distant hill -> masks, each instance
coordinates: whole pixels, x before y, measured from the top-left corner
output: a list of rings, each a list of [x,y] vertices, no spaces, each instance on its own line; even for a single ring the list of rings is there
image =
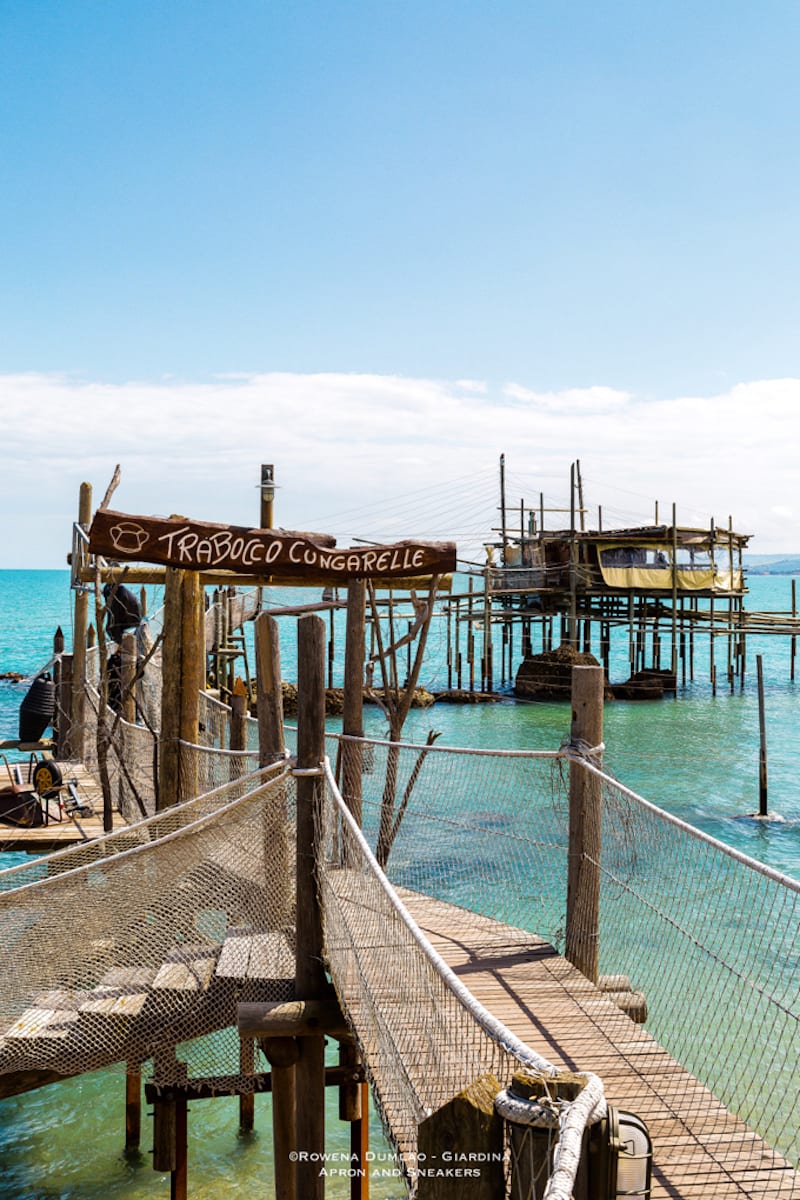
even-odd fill
[[[748,575],[791,575],[800,574],[800,554],[756,555],[744,555],[744,565]]]

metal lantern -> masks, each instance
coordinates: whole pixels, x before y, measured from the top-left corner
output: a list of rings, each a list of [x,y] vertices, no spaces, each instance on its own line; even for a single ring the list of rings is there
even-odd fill
[[[623,1197],[631,1197],[635,1200],[651,1200],[652,1144],[646,1125],[638,1116],[609,1106],[607,1116],[592,1128],[589,1141],[589,1200],[619,1200]]]

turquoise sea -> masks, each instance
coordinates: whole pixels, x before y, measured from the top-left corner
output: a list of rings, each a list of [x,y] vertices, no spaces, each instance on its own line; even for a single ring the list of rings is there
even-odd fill
[[[789,639],[767,637],[748,641],[748,676],[743,690],[729,691],[724,679],[725,646],[720,640],[718,692],[713,697],[708,679],[707,640],[696,656],[696,680],[677,695],[655,703],[613,702],[605,707],[606,766],[623,782],[657,804],[729,844],[795,878],[800,878],[800,783],[797,770],[797,733],[800,715],[800,678],[791,682]],[[6,1200],[126,1200],[169,1195],[169,1178],[153,1172],[148,1156],[149,1122],[145,1119],[142,1156],[127,1162],[124,1156],[124,1077],[117,1073],[98,1073],[0,1103],[0,1195]],[[272,1189],[269,1100],[257,1101],[257,1128],[253,1135],[238,1136],[236,1101],[196,1102],[190,1114],[190,1195],[197,1197],[270,1197]],[[412,710],[406,725],[407,740],[423,741],[430,727],[442,732],[438,745],[554,749],[569,733],[569,711],[567,704],[520,703],[509,699],[493,705],[438,705],[428,710]],[[0,571],[0,672],[33,673],[50,659],[55,626],[61,625],[71,647],[71,610],[67,571]],[[781,823],[761,823],[740,819],[757,808],[759,728],[755,668],[756,653],[764,656],[770,809],[787,819]],[[786,611],[790,606],[791,582],[787,576],[751,577],[748,610]],[[18,707],[28,685],[0,680],[0,735],[16,738]],[[444,686],[446,629],[434,623],[422,684],[434,689]],[[283,677],[295,678],[293,619],[282,622]],[[611,676],[620,681],[626,676],[626,646],[619,640]],[[375,1180],[372,1195],[383,1200],[402,1195],[397,1185]],[[378,737],[386,732],[378,710],[367,710],[367,732]],[[333,675],[340,671],[343,642],[339,617]],[[281,604],[298,597],[276,591],[267,601]],[[343,1181],[328,1188],[332,1197],[349,1194]],[[0,865],[11,865],[15,857],[0,855]],[[374,1145],[385,1152],[376,1127]],[[335,1149],[345,1146],[342,1126]],[[147,607],[158,608],[156,593]]]

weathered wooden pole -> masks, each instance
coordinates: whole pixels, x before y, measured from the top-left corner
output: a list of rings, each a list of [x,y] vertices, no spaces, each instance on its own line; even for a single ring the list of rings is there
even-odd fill
[[[56,735],[56,757],[60,759],[70,759],[74,754],[72,747],[72,728],[71,721],[73,705],[73,654],[62,654],[55,666],[55,675],[57,710]]]
[[[70,749],[73,756],[82,761],[84,757],[85,723],[85,692],[87,669],[86,651],[89,605],[89,591],[85,588],[79,588],[75,594],[73,641],[73,660]],[[78,523],[88,532],[92,519],[92,485],[85,482],[80,485],[78,515]]]
[[[205,645],[202,583],[198,572],[167,568],[164,599],[164,639],[162,649],[162,684],[159,788],[157,806],[159,811],[197,794],[199,784],[197,758],[193,753],[182,753],[180,741],[196,745],[199,734],[199,693],[205,685]]]
[[[348,583],[344,675],[342,731],[345,737],[362,738],[364,733],[363,726],[363,700],[365,653],[366,607],[366,583],[364,579],[352,579]],[[357,823],[361,826],[362,816],[362,747],[360,743],[346,740],[342,744],[342,771],[341,776],[343,796]]]
[[[257,690],[257,712],[259,739],[259,763],[261,767],[267,766],[283,757],[285,741],[284,736],[282,688],[280,660],[280,645],[278,624],[275,618],[264,612],[255,619],[255,647]]]
[[[229,741],[229,750],[246,750],[247,736],[248,692],[243,680],[238,676],[234,682],[231,698],[231,711]],[[249,1132],[253,1130],[255,1118],[255,1093],[247,1092],[239,1095],[239,1119],[240,1131]],[[253,1074],[255,1069],[255,1039],[242,1037],[239,1042],[240,1074]],[[241,760],[231,757],[230,762],[230,778],[235,778],[244,773]]]
[[[175,1110],[175,1147],[176,1151],[175,1166],[171,1173],[170,1186],[170,1200],[187,1200],[188,1194],[188,1108],[186,1092],[178,1092],[174,1100]]]
[[[241,1132],[250,1132],[254,1129],[255,1117],[255,1094],[251,1092],[241,1092],[239,1096],[239,1127]],[[242,1037],[239,1044],[239,1064],[240,1074],[244,1076],[252,1076],[255,1072],[255,1043],[253,1039]]]
[[[600,780],[585,767],[578,757],[570,759],[568,873],[565,957],[593,982],[597,982],[599,963],[599,924],[602,791]],[[572,670],[572,703],[571,748],[580,756],[592,750],[592,761],[599,764],[602,752],[604,680],[602,667],[596,666],[574,666]]]
[[[793,632],[791,636],[790,663],[790,678],[793,682],[795,678],[795,670],[797,646],[797,637],[795,632],[797,619],[797,602],[796,579],[792,577],[791,584],[791,594],[792,626]]]
[[[126,1077],[125,1124],[125,1153],[129,1155],[138,1153],[141,1137],[141,1064],[128,1063]]]
[[[575,518],[575,464],[572,464],[570,482],[570,532],[569,555],[569,609],[567,627],[567,642],[572,648],[577,648],[577,548]]]
[[[274,1200],[297,1200],[298,1194],[296,1156],[298,1144],[297,1127],[296,1067],[300,1054],[301,1039],[290,1037],[268,1037],[261,1041],[261,1047],[271,1066],[273,1128]]]
[[[137,666],[137,647],[136,638],[133,633],[127,632],[122,635],[120,646],[120,652],[121,668],[120,672],[122,715],[123,720],[130,724],[134,724],[136,719],[136,707],[134,690]]]
[[[674,502],[672,508],[671,586],[672,596],[672,636],[671,673],[676,679],[675,698],[677,699],[678,647],[678,563],[677,508]]]
[[[767,798],[768,794],[767,752],[763,668],[763,659],[759,653],[756,657],[759,721],[759,815],[765,818],[768,814]]]
[[[183,593],[181,585],[181,573],[178,569],[169,567],[166,572],[163,617],[161,718],[160,727],[159,787],[157,801],[158,810],[167,809],[178,802],[179,788],[181,661],[181,638]]]
[[[303,999],[321,998],[326,990],[326,979],[322,964],[322,922],[317,886],[318,842],[324,783],[322,774],[297,776],[296,873],[296,997]],[[308,1156],[297,1164],[298,1193],[302,1200],[324,1200],[324,1176],[320,1176],[318,1155],[324,1155],[325,1142],[324,1103],[325,1071],[323,1035],[302,1038],[296,1071],[297,1089],[297,1151]],[[321,767],[325,751],[325,625],[321,618],[308,614],[298,620],[298,771],[313,771]]]
[[[234,682],[231,698],[231,711],[228,749],[244,751],[247,747],[248,689],[241,677],[237,676]],[[236,774],[242,774],[237,769]]]
[[[231,711],[229,741],[229,750],[246,750],[247,734],[248,695],[246,684],[238,676],[234,682],[231,698]],[[242,1092],[239,1097],[239,1124],[241,1132],[253,1131],[255,1118],[255,1094],[251,1092]],[[240,1074],[251,1075],[255,1069],[255,1041],[251,1038],[241,1037],[239,1046]],[[234,779],[244,773],[242,761],[231,756],[230,763],[230,778]]]
[[[369,1190],[369,1165],[367,1159],[369,1144],[368,1101],[369,1088],[364,1082],[348,1082],[341,1085],[339,1091],[339,1120],[350,1123],[350,1158],[352,1171],[350,1194],[351,1200],[368,1200]],[[339,1065],[343,1068],[354,1072],[360,1065],[360,1056],[356,1044],[348,1039],[339,1042]]]

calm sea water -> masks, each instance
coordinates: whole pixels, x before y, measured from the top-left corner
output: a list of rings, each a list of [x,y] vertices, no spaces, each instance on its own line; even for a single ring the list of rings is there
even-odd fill
[[[790,681],[789,639],[765,638],[748,641],[749,674],[744,689],[730,692],[720,684],[716,698],[711,693],[705,640],[696,657],[696,680],[674,699],[649,704],[617,702],[605,706],[606,765],[624,782],[662,807],[797,879],[800,875],[800,785],[798,781],[796,734],[800,717],[800,680]],[[146,1152],[133,1162],[124,1159],[124,1078],[105,1071],[0,1103],[0,1194],[4,1200],[123,1200],[169,1194],[169,1179],[152,1171]],[[197,1198],[270,1196],[272,1188],[269,1100],[258,1100],[256,1133],[239,1137],[236,1101],[197,1102],[190,1115],[190,1194]],[[54,629],[60,624],[71,647],[71,606],[67,571],[0,571],[0,672],[34,673],[51,658]],[[471,707],[440,704],[431,710],[412,710],[405,729],[408,740],[423,740],[430,727],[441,731],[440,745],[553,749],[570,731],[567,705],[508,702]],[[758,712],[755,679],[755,654],[764,655],[770,808],[787,821],[767,824],[741,819],[758,808]],[[747,608],[774,611],[789,609],[791,583],[787,577],[753,577]],[[0,737],[16,738],[19,705],[28,686],[0,680]],[[420,682],[432,688],[444,686],[445,626],[432,627],[428,664]],[[283,677],[295,678],[295,643],[293,621],[282,622]],[[372,1193],[380,1200],[392,1200],[403,1193],[397,1185],[375,1179]],[[619,681],[626,677],[626,645],[620,638],[611,676]],[[344,1129],[337,1122],[331,1111],[331,1149],[346,1149]],[[384,723],[377,710],[367,710],[367,733],[383,737]],[[342,669],[341,618],[337,618],[336,674]],[[328,1181],[331,1196],[348,1195],[346,1182]],[[724,674],[725,648],[719,645],[719,677]],[[271,600],[284,603],[291,597],[276,591]],[[157,609],[159,596],[154,591],[147,607]],[[143,1147],[149,1142],[149,1123],[145,1121]],[[376,1127],[373,1144],[385,1150]],[[0,856],[0,865],[10,865],[14,856]]]

